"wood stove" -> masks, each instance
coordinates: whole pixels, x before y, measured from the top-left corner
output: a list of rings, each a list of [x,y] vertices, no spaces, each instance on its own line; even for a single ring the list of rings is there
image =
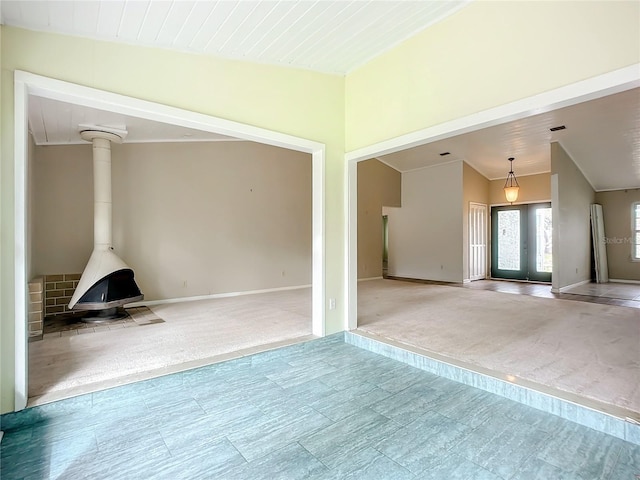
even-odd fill
[[[107,319],[116,314],[117,309],[123,305],[142,300],[144,297],[134,279],[134,271],[114,253],[112,243],[112,203],[111,180],[111,142],[121,143],[127,132],[123,130],[97,126],[85,127],[81,126],[81,138],[93,143],[94,207],[94,249],[69,304],[69,309],[96,311],[97,318]]]

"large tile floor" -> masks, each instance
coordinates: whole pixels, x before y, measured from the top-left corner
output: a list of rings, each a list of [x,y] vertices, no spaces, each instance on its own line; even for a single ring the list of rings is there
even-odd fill
[[[640,447],[477,389],[453,382],[344,343],[342,334],[40,406],[2,417],[1,479],[13,479],[261,479],[337,479],[516,479],[635,480],[640,472]]]
[[[481,280],[463,284],[453,284],[445,282],[437,282],[397,278],[400,280],[431,284],[454,286],[476,290],[486,290],[498,292],[533,296],[545,298],[552,298],[618,306],[623,306],[640,309],[640,284],[607,283],[603,284],[590,283],[581,285],[561,293],[551,293],[551,285],[544,283],[510,281],[506,280]]]
[[[549,284],[495,280],[482,280],[461,285],[465,288],[486,290],[535,296],[546,298],[552,298],[610,305],[631,307],[640,309],[640,284],[633,284],[611,283],[602,284],[590,283],[581,285],[561,293],[553,293]]]

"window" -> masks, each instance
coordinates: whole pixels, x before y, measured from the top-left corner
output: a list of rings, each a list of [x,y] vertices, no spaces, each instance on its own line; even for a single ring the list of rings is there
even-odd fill
[[[632,205],[632,258],[636,261],[640,261],[640,202],[637,202]]]

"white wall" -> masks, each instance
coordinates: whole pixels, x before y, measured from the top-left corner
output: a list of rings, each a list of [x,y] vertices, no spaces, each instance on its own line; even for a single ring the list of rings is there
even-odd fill
[[[564,287],[591,279],[591,253],[592,249],[590,219],[590,206],[595,200],[595,192],[589,183],[571,158],[558,142],[553,142],[551,147],[552,204],[553,224],[553,263],[552,288],[555,292]]]
[[[112,146],[113,242],[116,253],[134,269],[136,279],[147,300],[175,298],[311,284],[311,157],[307,154],[249,142],[196,142],[188,143],[126,144]],[[93,198],[91,145],[36,147],[35,200],[34,268],[37,274],[81,273],[92,250],[93,234]]]
[[[389,215],[389,275],[399,277],[455,282],[463,282],[463,249],[462,162],[456,162],[402,173],[402,207],[385,209]]]

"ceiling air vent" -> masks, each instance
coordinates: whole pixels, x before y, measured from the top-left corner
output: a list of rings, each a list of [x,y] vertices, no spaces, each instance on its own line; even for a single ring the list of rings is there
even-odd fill
[[[558,126],[550,128],[550,131],[553,132],[566,129],[566,126],[564,125],[560,125],[562,126]]]

